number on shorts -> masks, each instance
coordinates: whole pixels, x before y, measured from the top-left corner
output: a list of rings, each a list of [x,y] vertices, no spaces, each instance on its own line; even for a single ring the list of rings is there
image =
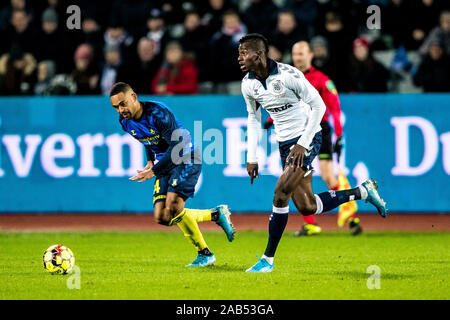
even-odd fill
[[[155,182],[154,189],[154,194],[156,194],[160,192],[159,180],[158,178]]]

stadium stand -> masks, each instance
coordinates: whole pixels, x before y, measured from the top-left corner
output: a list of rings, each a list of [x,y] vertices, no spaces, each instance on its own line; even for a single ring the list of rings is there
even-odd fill
[[[138,93],[155,94],[156,87],[151,85],[159,69],[167,65],[164,58],[165,48],[169,42],[176,41],[181,45],[184,55],[181,61],[192,60],[197,72],[197,89],[187,93],[207,94],[212,93],[239,94],[240,71],[236,62],[238,39],[248,32],[263,33],[270,41],[270,56],[276,60],[291,64],[290,46],[298,40],[312,41],[317,52],[313,64],[331,76],[340,92],[411,92],[448,91],[449,87],[438,83],[449,82],[450,5],[445,0],[357,0],[345,1],[323,0],[210,0],[206,1],[136,0],[95,1],[79,0],[70,2],[80,7],[81,29],[70,30],[66,27],[68,3],[60,0],[35,1],[25,0],[2,0],[0,4],[0,36],[4,39],[0,45],[0,95],[101,94],[105,94],[113,81],[132,81],[130,75],[139,75]],[[381,27],[371,30],[366,25],[369,15],[366,11],[369,5],[378,5],[381,13]],[[367,61],[363,62],[354,55],[355,41],[367,51]],[[67,90],[47,90],[54,77],[58,79],[59,86],[64,86],[67,79]],[[374,71],[379,87],[363,81]],[[434,75],[432,80],[426,77],[430,72]],[[74,91],[73,82],[78,86]]]

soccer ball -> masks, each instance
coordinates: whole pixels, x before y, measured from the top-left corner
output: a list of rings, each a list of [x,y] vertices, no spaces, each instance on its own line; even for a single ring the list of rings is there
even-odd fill
[[[57,244],[58,245],[53,245],[48,248],[44,253],[43,258],[43,262],[45,270],[53,274],[67,274],[73,267],[75,263],[75,258],[71,250],[67,247],[63,245]]]

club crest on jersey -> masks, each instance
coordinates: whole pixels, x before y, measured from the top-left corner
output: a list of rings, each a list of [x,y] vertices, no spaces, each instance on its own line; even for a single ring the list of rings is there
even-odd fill
[[[282,95],[284,92],[284,87],[280,80],[276,80],[271,83],[271,88],[274,95]]]

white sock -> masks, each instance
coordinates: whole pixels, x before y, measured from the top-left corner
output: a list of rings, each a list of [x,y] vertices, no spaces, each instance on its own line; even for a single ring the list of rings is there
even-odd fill
[[[282,208],[273,206],[273,208],[272,212],[279,214],[285,214],[289,213],[289,206],[283,207]]]
[[[269,264],[273,265],[273,263],[274,257],[268,257],[264,255],[261,257],[264,258],[268,263],[269,261]]]
[[[320,198],[317,194],[314,194],[316,201],[316,206],[317,208],[315,214],[319,214],[323,212],[323,204]]]
[[[361,199],[363,200],[367,199],[368,195],[366,188],[360,185],[359,187],[361,195]]]

